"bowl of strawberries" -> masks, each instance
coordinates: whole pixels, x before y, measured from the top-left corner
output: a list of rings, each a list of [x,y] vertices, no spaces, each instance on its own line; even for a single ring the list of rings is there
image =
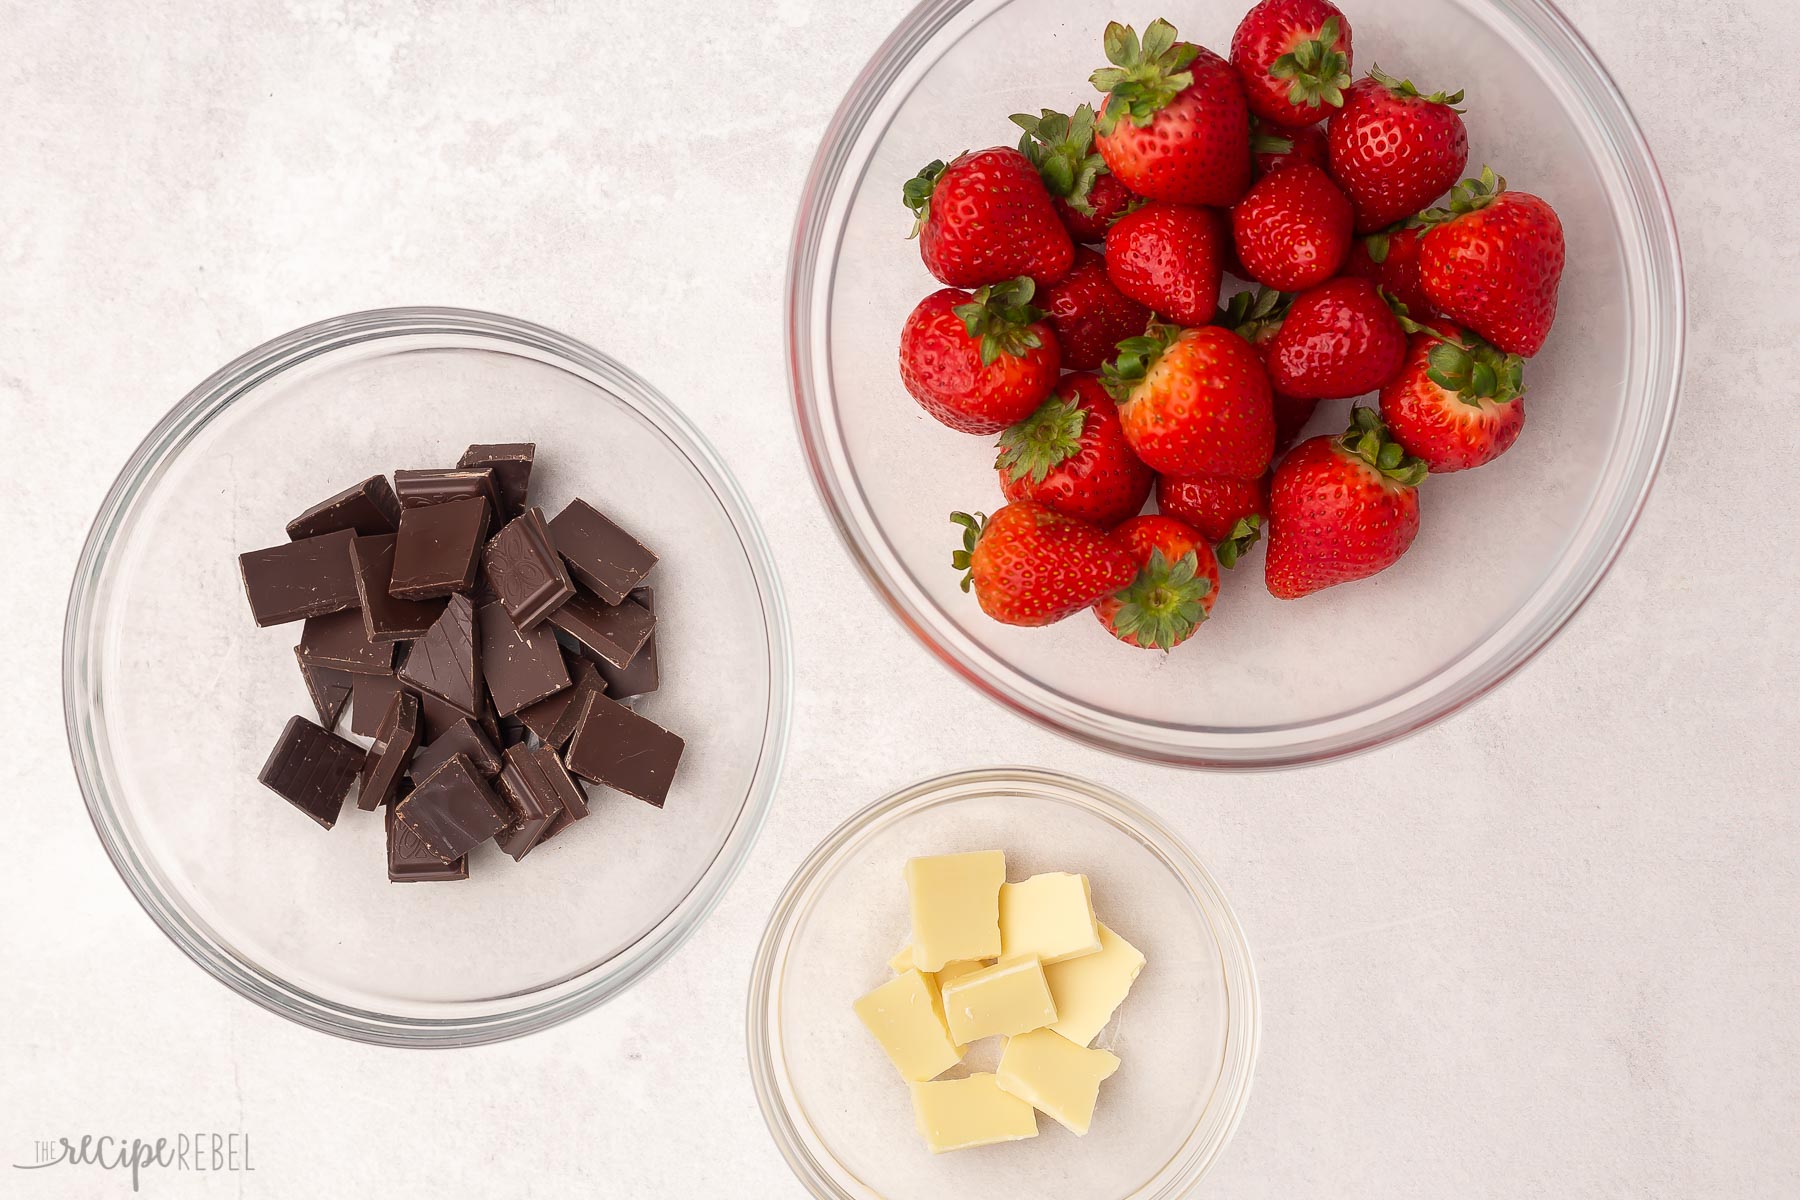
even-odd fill
[[[827,132],[800,208],[789,280],[790,363],[802,442],[819,491],[855,561],[902,623],[965,679],[1021,713],[1093,745],[1181,766],[1259,769],[1317,761],[1373,747],[1445,717],[1489,690],[1545,646],[1598,584],[1622,546],[1651,487],[1673,420],[1682,362],[1684,299],[1674,221],[1648,149],[1615,86],[1566,20],[1544,0],[1282,0],[1126,14],[1071,0],[928,0],[910,15],[861,74]]]

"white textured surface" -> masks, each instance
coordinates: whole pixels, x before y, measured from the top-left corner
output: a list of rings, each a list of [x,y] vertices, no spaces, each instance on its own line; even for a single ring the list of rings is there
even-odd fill
[[[852,808],[919,775],[1006,759],[1046,763],[1105,780],[1168,814],[1221,877],[1259,953],[1266,1009],[1264,1052],[1249,1116],[1205,1193],[1233,1197],[1794,1196],[1800,1189],[1796,920],[1799,915],[1800,519],[1795,207],[1800,161],[1789,110],[1759,98],[1785,8],[1573,0],[1565,7],[1621,81],[1659,155],[1684,230],[1694,333],[1682,419],[1656,497],[1610,581],[1541,659],[1475,709],[1403,744],[1340,766],[1249,779],[1176,774],[1076,749],[980,701],[913,645],[850,571],[804,477],[786,409],[779,296],[793,202],[830,106],[905,6],[897,0],[708,4],[0,3],[0,432],[10,453],[0,647],[9,670],[10,852],[0,872],[0,1160],[24,1161],[43,1136],[240,1128],[253,1138],[256,1174],[148,1179],[155,1195],[433,1196],[450,1180],[489,1195],[798,1197],[763,1129],[742,1064],[742,989],[763,915],[800,856]],[[721,446],[771,531],[791,599],[801,683],[787,783],[751,867],[695,941],[627,997],[562,1029],[502,1047],[432,1056],[369,1049],[312,1035],[237,999],[189,965],[135,908],[94,839],[65,761],[57,706],[61,604],[81,535],[113,474],[151,422],[210,369],[272,334],[342,311],[410,301],[473,305],[532,318],[597,343],[658,383]],[[124,1195],[129,1182],[65,1169],[0,1176],[8,1196]]]

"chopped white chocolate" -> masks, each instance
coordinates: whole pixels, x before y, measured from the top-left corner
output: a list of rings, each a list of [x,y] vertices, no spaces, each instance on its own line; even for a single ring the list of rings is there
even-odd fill
[[[992,1073],[978,1073],[959,1079],[912,1083],[911,1088],[916,1126],[933,1154],[1035,1137],[1037,1133],[1035,1114],[1031,1104],[1001,1089]]]
[[[1099,952],[1100,942],[1087,876],[1062,872],[1040,873],[1018,883],[1007,883],[1001,888],[999,900],[1002,957],[1037,956],[1045,966]]]
[[[907,862],[905,872],[911,903],[913,965],[921,971],[934,972],[953,961],[995,958],[1002,952],[999,924],[999,893],[1005,878],[1005,858],[1001,851],[976,852],[915,858]]]
[[[912,948],[909,944],[905,946],[890,959],[888,964],[891,971],[896,974],[902,974],[909,970],[915,969]]]
[[[962,1045],[989,1036],[1019,1034],[1054,1023],[1059,1018],[1040,963],[1034,956],[1018,959],[1003,959],[995,965],[958,978],[944,988],[942,997],[951,1037]]]
[[[1040,1029],[1007,1039],[997,1073],[997,1083],[1003,1090],[1027,1102],[1079,1136],[1085,1135],[1090,1127],[1101,1083],[1117,1071],[1121,1061],[1109,1052],[1076,1045],[1049,1029]]]
[[[1051,1029],[1078,1046],[1089,1046],[1122,1003],[1146,961],[1143,954],[1104,924],[1099,924],[1100,952],[1045,967],[1045,975],[1059,1015]]]
[[[994,960],[962,960],[948,963],[938,971],[927,973],[932,975],[940,988],[946,983],[962,976],[992,965]],[[912,948],[910,944],[902,948],[889,962],[890,971],[899,974],[915,968]]]
[[[965,1048],[951,1040],[938,988],[932,976],[910,969],[858,999],[853,1006],[857,1014],[884,1049],[904,1079],[911,1081],[930,1080],[961,1061]]]

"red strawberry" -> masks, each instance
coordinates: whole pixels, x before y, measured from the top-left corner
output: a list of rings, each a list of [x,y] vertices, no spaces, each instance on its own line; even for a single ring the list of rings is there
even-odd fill
[[[1261,289],[1256,292],[1241,292],[1231,297],[1226,306],[1216,317],[1216,323],[1236,332],[1250,344],[1267,371],[1269,348],[1280,329],[1290,298],[1269,289]],[[1316,399],[1294,397],[1272,390],[1276,430],[1274,452],[1278,454],[1289,446],[1310,418],[1317,404]]]
[[[1345,91],[1343,107],[1330,118],[1327,134],[1331,172],[1347,192],[1355,208],[1357,233],[1373,232],[1414,215],[1444,193],[1461,176],[1468,157],[1467,134],[1456,106],[1464,98],[1461,91],[1422,96],[1410,81],[1395,80],[1376,69]]]
[[[1028,276],[1009,283],[980,289],[972,295],[956,289],[941,289],[922,300],[905,321],[900,342],[900,375],[909,393],[935,418],[952,428],[969,433],[994,434],[1029,415],[1048,396],[1059,374],[1059,354],[1056,341],[1040,310],[1030,306],[1034,288]]]
[[[1276,389],[1292,396],[1326,399],[1353,397],[1378,389],[1398,373],[1406,351],[1406,335],[1395,314],[1373,284],[1361,278],[1339,277],[1296,296],[1268,350],[1269,379]]]
[[[1163,317],[1183,325],[1203,325],[1210,320],[1218,302],[1223,260],[1230,242],[1219,215],[1211,210],[1163,202],[1152,202],[1117,219],[1106,238],[1106,269],[1115,286],[1124,294],[1150,307]]]
[[[951,520],[965,528],[963,547],[952,555],[952,565],[964,573],[962,587],[966,593],[972,584],[981,609],[996,621],[1012,625],[1043,626],[1062,619],[1125,587],[1136,575],[1137,565],[1130,551],[1097,526],[1063,515],[1034,501],[1021,501],[1005,506],[988,518],[953,512]]]
[[[1096,602],[1093,609],[1103,626],[1117,638],[1136,648],[1171,650],[1191,636],[1211,612],[1219,591],[1219,568],[1212,550],[1201,535],[1180,521],[1164,515],[1149,514],[1130,519],[1114,531],[1114,537],[1128,546],[1138,566],[1136,577],[1125,588]]]
[[[1056,334],[1064,369],[1095,370],[1113,357],[1118,342],[1143,331],[1152,314],[1149,308],[1121,292],[1110,279],[1105,261],[1099,253],[1085,247],[1077,247],[1073,267],[1067,276],[1044,291],[1041,298],[1049,322]]]
[[[1323,169],[1300,162],[1261,178],[1230,212],[1237,257],[1252,280],[1280,291],[1300,291],[1325,282],[1337,272],[1350,248],[1353,219],[1351,204]]]
[[[1424,216],[1428,229],[1421,242],[1419,266],[1423,292],[1438,310],[1472,329],[1501,350],[1529,358],[1541,349],[1555,318],[1558,286],[1566,258],[1562,224],[1549,204],[1533,194],[1506,191],[1505,182],[1485,167],[1480,178],[1457,185],[1449,209],[1433,209]]]
[[[1000,283],[1023,274],[1044,285],[1063,277],[1071,264],[1073,243],[1058,218],[1039,174],[1028,158],[1008,146],[962,154],[948,165],[935,160],[904,186],[904,201],[917,217],[913,228],[926,269],[950,286],[969,288]]]
[[[1090,82],[1107,96],[1100,114],[1096,144],[1108,167],[1132,192],[1149,199],[1226,207],[1240,198],[1249,181],[1248,114],[1241,85],[1229,63],[1204,47],[1178,43],[1176,29],[1161,18],[1147,26],[1141,45],[1133,28],[1112,21],[1103,35],[1106,55],[1113,66],[1094,72]]]
[[[1254,159],[1254,174],[1259,177],[1292,163],[1305,162],[1323,168],[1328,167],[1329,157],[1325,129],[1318,125],[1285,129],[1253,121],[1251,141]]]
[[[1318,122],[1343,103],[1343,90],[1351,85],[1352,41],[1350,23],[1330,0],[1262,0],[1243,17],[1233,36],[1229,58],[1243,85],[1250,110],[1258,116],[1282,126],[1307,126]]]
[[[1095,117],[1092,107],[1083,103],[1069,117],[1045,108],[1038,117],[1015,113],[1010,119],[1025,131],[1018,148],[1036,165],[1060,220],[1076,243],[1101,243],[1111,223],[1135,202],[1132,193],[1109,172],[1102,157],[1093,149]]]
[[[1155,487],[1158,509],[1191,525],[1217,548],[1216,555],[1222,567],[1230,568],[1258,539],[1267,514],[1267,477],[1245,480],[1213,475],[1181,477],[1157,476]]]
[[[1367,279],[1405,307],[1410,318],[1423,322],[1436,315],[1436,310],[1424,294],[1419,271],[1419,255],[1423,229],[1409,226],[1402,226],[1356,239],[1344,266],[1345,274]]]
[[[1312,437],[1295,448],[1277,466],[1271,485],[1265,576],[1269,592],[1279,599],[1293,599],[1327,587],[1368,577],[1395,563],[1412,543],[1419,527],[1417,485],[1427,475],[1425,465],[1388,438],[1380,418],[1372,409],[1357,407],[1345,435]]]
[[[1254,480],[1265,471],[1273,451],[1274,419],[1268,380],[1255,351],[1240,336],[1215,326],[1183,330],[1154,322],[1145,335],[1119,343],[1120,356],[1102,370],[1108,391],[1121,402],[1119,413],[1126,437],[1139,458],[1159,472],[1179,475],[1220,474]]]
[[[1152,486],[1153,472],[1135,456],[1125,439],[1115,404],[1095,375],[1085,373],[1064,376],[1053,395],[1031,416],[1001,434],[996,465],[1003,494],[1008,501],[1033,500],[1069,516],[1109,528],[1140,512]]]
[[[1436,474],[1479,467],[1499,456],[1516,441],[1524,424],[1522,362],[1518,355],[1505,353],[1444,320],[1412,334],[1406,362],[1398,376],[1381,390],[1379,408],[1395,439]]]

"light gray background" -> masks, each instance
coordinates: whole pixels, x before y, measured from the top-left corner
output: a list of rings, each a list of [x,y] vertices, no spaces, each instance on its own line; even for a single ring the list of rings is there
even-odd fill
[[[1070,746],[975,697],[909,640],[852,573],[804,476],[788,415],[779,297],[794,201],[830,107],[906,6],[901,0],[704,3],[44,3],[0,1],[0,431],[7,454],[0,648],[9,765],[0,902],[0,1163],[26,1160],[35,1137],[242,1128],[254,1139],[255,1175],[156,1177],[153,1195],[430,1196],[461,1184],[489,1196],[798,1197],[755,1109],[742,1053],[743,984],[765,912],[800,857],[850,810],[917,776],[1007,759],[1051,764],[1103,780],[1153,805],[1187,834],[1233,897],[1261,959],[1266,1039],[1251,1110],[1205,1193],[1233,1197],[1793,1196],[1800,1193],[1796,797],[1800,449],[1799,244],[1800,140],[1782,82],[1785,5],[1570,0],[1566,9],[1619,79],[1661,160],[1684,234],[1694,333],[1682,414],[1659,487],[1629,549],[1596,597],[1540,659],[1475,709],[1391,749],[1328,768],[1246,778],[1177,774]],[[59,726],[59,636],[65,590],[81,538],[109,480],[150,424],[212,368],[273,334],[346,310],[423,301],[497,309],[566,330],[635,365],[688,411],[728,457],[771,534],[791,600],[800,683],[786,784],[752,863],[706,928],[667,965],[623,999],[562,1029],[505,1046],[444,1055],[372,1050],[308,1033],[243,1002],[194,969],[136,908],[102,854],[73,783]],[[0,1194],[126,1195],[127,1183],[63,1169],[28,1175],[0,1169]]]

